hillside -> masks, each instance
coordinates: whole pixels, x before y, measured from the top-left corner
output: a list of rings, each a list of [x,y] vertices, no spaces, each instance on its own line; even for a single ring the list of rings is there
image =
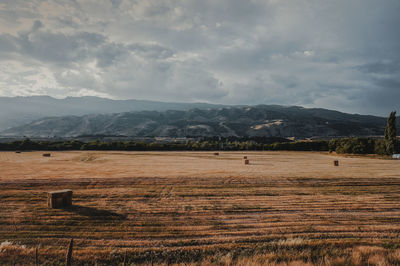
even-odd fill
[[[15,127],[1,132],[2,136],[54,137],[73,137],[83,135],[115,135],[139,137],[149,136],[164,137],[207,136],[265,136],[296,137],[300,138],[311,137],[358,136],[383,135],[386,118],[370,116],[348,114],[330,110],[313,108],[309,109],[295,106],[289,107],[273,105],[260,105],[249,107],[240,106],[209,109],[201,109],[157,111],[146,111],[76,116],[52,117],[40,119],[22,126]]]
[[[68,116],[72,115],[77,116],[92,114],[105,114],[125,112],[140,111],[188,110],[194,108],[213,108],[222,107],[222,105],[215,105],[204,103],[179,103],[163,102],[140,100],[114,100],[96,97],[69,97],[62,99],[58,99],[47,96],[32,96],[28,97],[0,97],[0,131],[13,127],[23,125],[44,117],[53,116]]]

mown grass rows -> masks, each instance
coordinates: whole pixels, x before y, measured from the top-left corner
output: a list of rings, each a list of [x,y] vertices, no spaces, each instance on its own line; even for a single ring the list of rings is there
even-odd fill
[[[83,254],[88,250],[101,254],[111,248],[124,248],[139,249],[132,253],[141,254],[154,249],[163,253],[167,249],[194,251],[212,247],[214,251],[229,247],[256,247],[260,245],[273,246],[285,239],[301,239],[302,249],[306,250],[316,243],[338,245],[346,243],[350,246],[357,244],[394,245],[399,242],[400,230],[400,208],[399,201],[400,185],[395,178],[382,180],[368,178],[348,181],[327,179],[257,180],[251,178],[240,181],[236,179],[150,179],[142,179],[118,180],[74,181],[70,183],[66,180],[50,182],[41,182],[31,186],[31,182],[18,184],[6,183],[0,184],[0,241],[13,241],[21,245],[32,247],[39,245],[48,249],[49,256],[58,254],[62,248],[60,244],[72,236],[76,241],[76,249]],[[46,192],[57,188],[62,183],[74,190],[74,207],[69,209],[47,209],[46,204]]]

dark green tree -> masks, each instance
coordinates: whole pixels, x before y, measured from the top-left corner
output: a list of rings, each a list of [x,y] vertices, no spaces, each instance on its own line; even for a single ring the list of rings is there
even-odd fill
[[[391,111],[389,118],[388,118],[385,130],[384,139],[385,150],[387,155],[391,155],[395,152],[396,136],[396,113],[394,110],[392,113]]]

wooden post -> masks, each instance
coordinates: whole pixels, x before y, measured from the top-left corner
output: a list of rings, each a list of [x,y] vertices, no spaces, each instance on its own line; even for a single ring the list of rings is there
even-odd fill
[[[36,247],[35,250],[35,266],[38,266],[39,265],[38,258],[38,247]]]
[[[125,253],[123,262],[123,266],[126,266],[127,258],[127,250],[125,250]]]
[[[339,161],[338,160],[334,160],[333,164],[334,162],[334,166],[339,166]]]
[[[66,255],[66,266],[71,266],[72,257],[73,245],[73,239],[71,238],[68,249]]]

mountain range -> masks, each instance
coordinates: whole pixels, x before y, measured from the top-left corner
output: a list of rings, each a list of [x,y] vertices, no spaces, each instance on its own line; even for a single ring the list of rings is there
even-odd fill
[[[175,103],[167,103],[131,100],[125,101],[116,101],[94,97],[66,98],[59,107],[60,100],[39,97],[35,99],[35,112],[29,118],[40,115],[47,116],[30,122],[3,130],[0,135],[9,137],[16,136],[41,137],[75,137],[85,135],[125,136],[134,137],[174,137],[197,136],[271,136],[305,138],[314,137],[361,136],[383,135],[386,119],[382,117],[344,113],[320,108],[305,108],[297,106],[264,105],[250,106],[227,106],[198,103],[193,104]],[[53,104],[43,106],[39,103],[47,100]],[[29,106],[24,106],[23,111],[27,110]],[[78,115],[85,112],[90,113],[85,115]],[[85,102],[84,106],[80,105]]]
[[[22,125],[44,117],[54,116],[66,116],[71,115],[80,116],[90,114],[107,114],[124,112],[145,111],[187,110],[195,108],[212,108],[223,107],[223,105],[218,105],[203,103],[181,103],[163,102],[140,100],[115,100],[89,96],[81,97],[69,97],[62,99],[58,99],[48,96],[30,96],[28,97],[0,97],[0,131],[13,127]]]

